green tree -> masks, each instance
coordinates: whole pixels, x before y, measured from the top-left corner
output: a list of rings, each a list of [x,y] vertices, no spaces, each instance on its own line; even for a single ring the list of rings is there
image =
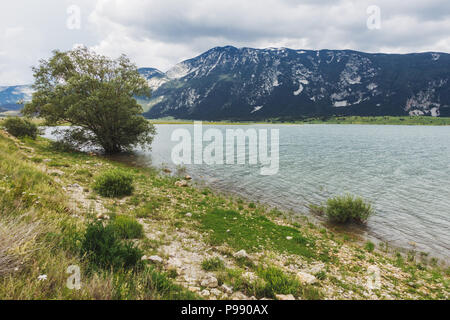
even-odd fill
[[[44,118],[48,124],[56,125],[62,123],[68,123],[72,125],[70,130],[64,131],[63,139],[79,148],[85,146],[100,147],[109,154],[127,151],[138,145],[149,147],[152,143],[155,132],[155,127],[142,117],[143,110],[134,97],[139,96],[151,96],[147,81],[139,73],[136,66],[124,55],[115,60],[98,54],[86,48],[78,48],[67,52],[55,51],[49,60],[41,60],[39,66],[33,68],[35,80],[33,87],[35,91],[32,101],[24,107],[23,113],[32,116],[38,116]]]

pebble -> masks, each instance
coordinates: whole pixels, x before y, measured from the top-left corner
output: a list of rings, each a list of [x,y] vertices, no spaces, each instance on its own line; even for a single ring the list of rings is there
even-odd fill
[[[300,281],[301,283],[306,284],[312,284],[316,282],[317,281],[316,277],[310,274],[303,272],[299,272],[298,274],[297,272],[297,277]]]
[[[277,300],[286,301],[296,300],[294,296],[292,294],[286,295],[278,294],[275,296]]]
[[[234,255],[235,258],[248,258],[248,255],[246,251],[245,250],[241,250],[237,252]]]

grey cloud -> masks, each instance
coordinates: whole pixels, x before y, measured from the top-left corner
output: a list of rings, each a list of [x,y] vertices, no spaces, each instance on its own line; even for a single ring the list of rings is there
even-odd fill
[[[373,52],[450,51],[450,2],[446,0],[413,0],[409,1],[375,0],[257,0],[157,0],[40,0],[17,0],[13,2],[3,0],[0,4],[0,85],[29,82],[31,78],[30,66],[36,64],[39,58],[47,57],[53,49],[69,49],[75,44],[81,43],[92,47],[104,54],[115,56],[126,53],[140,65],[157,67],[163,70],[182,60],[196,55],[214,46],[225,45],[256,47],[283,46],[301,49],[350,49]],[[82,30],[68,30],[65,26],[67,17],[66,10],[70,4],[77,4],[82,10]],[[382,30],[368,30],[366,26],[367,15],[366,10],[369,5],[377,5],[381,8]]]

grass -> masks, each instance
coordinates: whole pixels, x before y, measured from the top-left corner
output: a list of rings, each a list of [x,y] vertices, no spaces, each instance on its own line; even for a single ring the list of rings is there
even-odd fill
[[[344,116],[340,117],[332,117],[325,119],[312,118],[300,121],[297,123],[312,124],[361,124],[384,125],[422,125],[445,126],[450,125],[450,118],[440,117],[412,116],[369,116],[365,117],[355,116]]]
[[[46,149],[48,145],[42,140],[32,142],[26,139],[14,142],[0,133],[0,273],[0,299],[36,300],[133,299],[199,299],[196,295],[173,283],[165,273],[145,265],[139,268],[113,270],[108,266],[115,265],[116,257],[127,251],[125,263],[117,263],[121,266],[134,265],[141,253],[123,240],[116,238],[108,244],[114,244],[104,251],[114,251],[114,257],[102,260],[98,254],[101,250],[94,249],[96,244],[85,242],[87,229],[85,224],[71,216],[72,209],[67,205],[67,196],[61,185],[37,167],[30,154],[28,146],[39,147],[42,159],[51,157],[58,161],[64,160],[68,165],[62,168],[72,171],[72,164],[79,161],[83,163],[91,158],[83,154],[56,154]],[[82,271],[82,290],[70,290],[65,286],[68,277],[67,268],[72,265],[78,265]],[[102,268],[88,272],[93,262]],[[119,250],[116,245],[119,241],[123,244]],[[46,275],[46,280],[38,280],[42,275]],[[83,253],[77,250],[84,247]]]
[[[128,216],[118,216],[111,222],[110,226],[118,236],[122,239],[140,239],[144,237],[144,229],[142,225],[133,218]]]
[[[264,268],[260,268],[257,272],[263,281],[264,285],[260,289],[263,291],[260,294],[260,296],[275,298],[277,294],[282,294],[286,295],[291,294],[295,297],[299,297],[306,300],[319,300],[322,298],[322,294],[318,289],[311,286],[302,285],[293,275],[287,275],[281,270],[275,267]]]
[[[96,177],[93,189],[98,192],[101,196],[113,198],[118,197],[122,197],[131,195],[134,189],[133,184],[133,176],[129,173],[123,171],[119,169],[112,169],[102,173]]]
[[[217,257],[213,258],[207,259],[202,262],[202,269],[206,271],[219,271],[224,269],[225,267],[224,261],[221,259]]]
[[[110,224],[105,226],[100,222],[95,222],[88,225],[84,234],[81,239],[80,254],[88,259],[91,269],[103,269],[107,270],[112,269],[116,270],[125,269],[130,269],[142,267],[141,257],[145,254],[131,242],[121,241],[122,238],[124,238],[123,229],[119,229],[119,232],[116,224]]]
[[[211,245],[219,245],[225,243],[237,250],[246,250],[250,252],[258,251],[264,248],[273,248],[277,250],[300,255],[306,257],[311,257],[315,256],[314,247],[314,240],[304,237],[300,231],[292,227],[282,226],[276,224],[263,215],[240,214],[236,211],[219,209],[213,209],[201,217],[201,223],[204,231],[211,231],[210,238]],[[288,237],[293,237],[289,241]]]

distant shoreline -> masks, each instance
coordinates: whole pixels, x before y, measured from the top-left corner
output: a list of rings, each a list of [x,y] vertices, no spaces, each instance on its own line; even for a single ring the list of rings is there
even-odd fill
[[[290,120],[270,119],[263,121],[246,121],[224,120],[219,121],[193,120],[166,118],[158,119],[148,119],[152,124],[163,125],[190,125],[197,121],[202,121],[204,125],[293,125],[316,124],[339,124],[348,125],[352,124],[357,125],[394,125],[417,126],[450,126],[450,117],[409,116],[376,116],[372,117],[350,116],[341,116],[343,117],[317,118],[310,118],[302,120]],[[18,116],[18,114],[13,114],[6,112],[0,113],[0,119],[12,116]],[[45,126],[43,119],[33,119],[33,122],[40,126]],[[67,126],[70,124],[60,124],[57,126]]]
[[[349,116],[341,116],[343,117],[317,118],[310,118],[302,120],[289,120],[271,119],[264,121],[234,121],[230,120],[216,121],[203,121],[203,124],[208,125],[253,125],[257,124],[272,125],[278,125],[282,124],[287,125],[316,124],[345,124],[368,125],[398,125],[433,126],[450,126],[450,117],[437,117],[415,116],[377,116],[371,117]],[[150,122],[154,124],[176,124],[180,125],[185,124],[193,124],[195,120],[169,119],[149,119]]]

